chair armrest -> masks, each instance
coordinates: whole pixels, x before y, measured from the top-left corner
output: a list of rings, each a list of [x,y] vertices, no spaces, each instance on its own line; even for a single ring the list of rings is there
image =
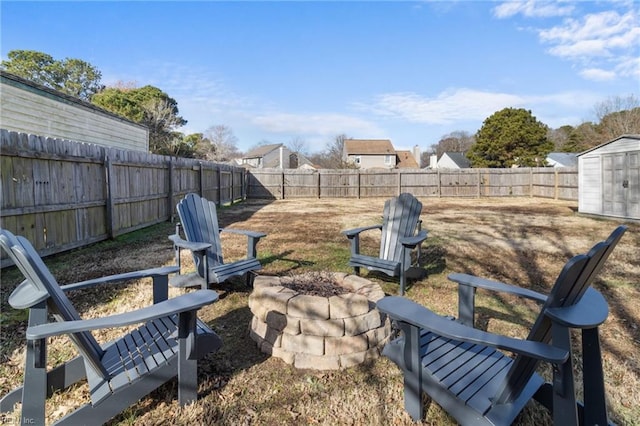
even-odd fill
[[[211,243],[199,242],[192,242],[185,240],[181,238],[177,235],[171,235],[168,237],[177,247],[187,249],[195,252],[204,251],[210,248],[212,245]]]
[[[382,225],[380,224],[378,225],[374,225],[356,228],[342,231],[342,234],[346,235],[348,238],[352,238],[357,235],[364,231],[375,229],[382,229]]]
[[[547,296],[537,292],[501,282],[489,280],[466,274],[456,273],[448,274],[448,279],[462,285],[468,286],[476,288],[481,288],[495,291],[504,292],[531,299],[541,302],[546,302]]]
[[[58,335],[107,328],[121,327],[149,321],[183,312],[196,310],[214,302],[218,299],[218,294],[212,290],[200,290],[179,296],[139,310],[99,318],[51,323],[31,327],[27,327],[26,337],[30,340],[36,340]]]
[[[61,286],[60,288],[64,291],[70,291],[90,287],[95,285],[114,282],[147,278],[153,278],[163,276],[167,276],[173,273],[177,273],[180,269],[176,266],[167,266],[165,267],[155,268],[107,276],[99,278]]]
[[[427,237],[427,231],[425,230],[421,230],[417,235],[409,237],[404,237],[400,239],[400,243],[404,246],[408,248],[414,248],[419,244],[423,242]]]
[[[568,351],[554,346],[539,342],[517,339],[475,329],[443,317],[416,303],[403,297],[393,296],[388,296],[377,302],[377,308],[382,312],[388,314],[391,318],[432,332],[438,335],[455,340],[490,346],[557,364],[565,362],[570,355]]]
[[[567,327],[584,329],[595,328],[604,322],[608,316],[608,304],[600,292],[590,287],[586,292],[578,303],[568,307],[562,307],[548,308],[545,313],[553,322]]]
[[[220,228],[220,232],[234,233],[235,234],[245,235],[250,238],[258,238],[258,239],[266,236],[267,234],[262,232],[258,232],[245,230],[233,229],[224,228]]]

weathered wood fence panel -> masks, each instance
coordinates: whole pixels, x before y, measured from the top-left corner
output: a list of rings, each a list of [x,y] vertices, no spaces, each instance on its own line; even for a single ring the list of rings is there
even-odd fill
[[[242,168],[191,159],[175,158],[134,151],[130,151],[12,132],[2,129],[0,133],[0,218],[2,227],[29,238],[41,255],[52,254],[102,240],[174,218],[176,203],[189,192],[195,192],[220,204],[234,202],[245,198],[246,171]],[[6,264],[3,253],[2,267]]]
[[[419,197],[495,197],[524,196],[571,200],[578,200],[578,177],[576,168],[511,168],[509,169],[470,169],[448,170],[398,169],[386,171],[352,170],[309,170],[256,169],[250,171],[247,181],[247,198],[263,198],[280,199],[302,197],[325,198],[346,197],[350,198],[391,197],[403,192],[409,192]]]

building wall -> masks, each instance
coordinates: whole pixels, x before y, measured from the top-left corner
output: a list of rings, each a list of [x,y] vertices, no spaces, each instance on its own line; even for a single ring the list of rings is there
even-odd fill
[[[386,155],[349,155],[346,160],[355,164],[356,157],[360,157],[359,168],[363,169],[378,168],[388,168],[390,169],[396,167],[396,160],[395,155],[391,155],[391,163],[385,163]]]
[[[3,74],[0,78],[0,126],[6,130],[53,138],[57,138],[115,148],[149,152],[148,131],[146,127],[117,116],[80,100],[59,94],[55,91],[28,84],[17,79],[15,80]]]
[[[460,169],[460,168],[448,155],[444,154],[443,154],[440,159],[437,163],[437,168],[440,169]]]

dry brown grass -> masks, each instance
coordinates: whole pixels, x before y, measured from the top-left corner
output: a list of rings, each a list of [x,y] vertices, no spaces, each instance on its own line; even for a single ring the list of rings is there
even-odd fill
[[[249,291],[239,279],[218,287],[222,300],[202,310],[200,316],[218,332],[226,343],[221,351],[199,362],[199,401],[181,409],[176,402],[176,382],[166,384],[113,420],[111,424],[279,424],[384,424],[403,425],[413,423],[403,410],[402,377],[397,367],[384,358],[348,370],[328,372],[301,371],[261,353],[247,334],[251,314],[247,306]],[[430,234],[423,255],[429,275],[410,285],[407,296],[442,314],[456,314],[456,287],[445,278],[449,272],[466,272],[546,292],[568,258],[585,250],[608,235],[618,222],[576,215],[575,203],[525,198],[485,199],[423,199],[423,221]],[[265,201],[250,201],[219,211],[222,225],[268,232],[257,248],[264,267],[261,273],[283,275],[308,271],[334,270],[348,272],[348,241],[339,231],[379,221],[384,199],[348,199]],[[632,223],[595,285],[610,303],[610,315],[601,332],[610,420],[623,425],[640,424],[640,362],[638,358],[640,343],[640,300],[638,286],[640,279],[640,224]],[[172,224],[162,224],[119,239],[46,259],[61,284],[118,272],[172,264],[172,250],[166,236],[173,231]],[[23,367],[25,315],[8,307],[5,299],[21,278],[13,269],[2,270],[2,320],[0,382],[0,396],[20,383]],[[523,338],[536,313],[536,305],[500,295],[479,293],[479,326],[494,331]],[[120,286],[74,293],[70,296],[84,318],[131,309],[151,302],[150,286],[143,281],[126,287]],[[47,408],[50,419],[57,418],[89,398],[85,386],[80,384],[51,397]],[[538,425],[550,422],[545,409],[532,401],[515,422],[521,425]],[[73,351],[66,338],[51,339],[49,357],[51,364],[66,360]],[[424,424],[456,424],[452,419],[435,404],[428,404]],[[244,256],[246,240],[225,236],[225,250],[228,258]],[[389,295],[397,293],[397,283],[371,274]],[[378,235],[371,233],[362,243],[374,250]],[[103,342],[120,332],[106,331],[96,335]],[[574,335],[574,343],[579,347],[579,334]]]

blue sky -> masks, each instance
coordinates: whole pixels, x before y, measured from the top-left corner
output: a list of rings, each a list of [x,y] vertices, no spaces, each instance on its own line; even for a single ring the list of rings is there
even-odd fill
[[[185,133],[203,132],[212,125],[230,126],[243,152],[261,142],[282,143],[304,141],[309,152],[320,151],[339,134],[362,139],[390,139],[398,150],[419,146],[424,150],[454,130],[475,133],[486,118],[505,107],[526,108],[542,122],[553,128],[595,120],[595,105],[616,96],[640,95],[640,3],[631,1],[423,1],[367,2],[363,1],[155,2],[39,2],[1,1],[1,56],[6,60],[8,51],[21,49],[45,52],[57,59],[77,58],[91,63],[102,72],[102,84],[111,85],[119,81],[156,86],[178,101],[179,112],[189,123],[179,130]]]

